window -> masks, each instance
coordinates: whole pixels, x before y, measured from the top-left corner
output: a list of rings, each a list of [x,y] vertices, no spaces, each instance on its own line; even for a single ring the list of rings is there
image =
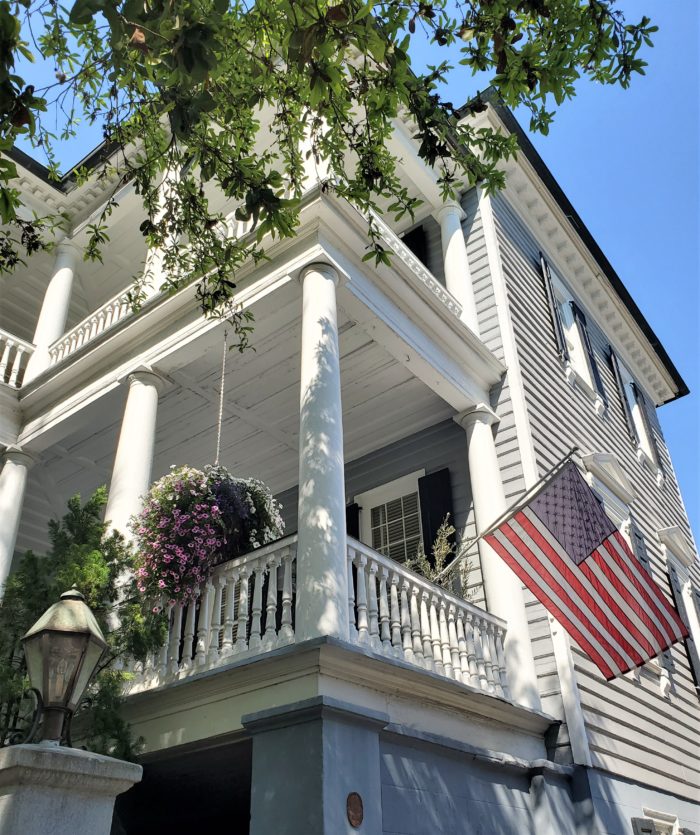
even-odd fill
[[[657,448],[649,417],[649,405],[641,389],[625,366],[611,349],[611,361],[615,375],[630,437],[637,448],[638,457],[642,463],[646,463],[656,471],[658,483],[662,483],[663,477]]]
[[[563,363],[567,379],[573,385],[577,385],[594,400],[596,413],[602,414],[606,406],[606,397],[593,349],[585,315],[558,275],[554,272],[544,256],[540,255],[543,278],[559,355]]]
[[[360,532],[362,541],[381,553],[399,562],[404,562],[415,557],[422,539],[422,533],[419,494],[419,479],[425,474],[423,469],[356,496],[354,501],[360,506]]]
[[[693,584],[690,571],[695,561],[695,554],[678,526],[658,530],[657,536],[663,547],[669,575],[670,583],[675,605],[690,634],[685,642],[686,650],[697,689],[700,695],[700,590]]]
[[[395,560],[402,562],[415,556],[421,542],[427,557],[431,561],[432,549],[439,528],[447,515],[454,521],[450,469],[445,467],[433,471],[426,475],[424,470],[416,471],[386,484],[355,495],[353,504],[346,506],[346,518],[348,534],[356,537],[366,544]]]

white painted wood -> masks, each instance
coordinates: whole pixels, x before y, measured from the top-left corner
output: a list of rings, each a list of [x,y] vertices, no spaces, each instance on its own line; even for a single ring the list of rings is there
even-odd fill
[[[35,459],[27,452],[18,447],[9,447],[2,455],[2,469],[0,473],[0,596],[4,590],[4,585],[11,568],[23,505],[29,471]]]
[[[143,368],[135,371],[127,377],[129,388],[110,482],[108,502],[105,511],[105,520],[129,541],[132,537],[129,527],[129,519],[141,509],[142,501],[150,486],[157,417],[158,397],[164,380],[150,369]]]
[[[459,303],[461,307],[460,319],[478,336],[479,328],[473,285],[461,222],[465,214],[457,202],[448,202],[435,213],[440,225],[445,281],[447,290]]]
[[[537,709],[541,707],[537,686],[537,678],[530,641],[527,615],[522,587],[517,577],[483,540],[480,547],[482,573],[489,610],[509,623],[505,646],[506,662],[510,692],[516,702]],[[468,459],[477,529],[483,532],[506,511],[507,507],[492,430],[492,426],[497,417],[488,406],[482,404],[454,418],[466,430]]]
[[[35,348],[33,344],[27,342],[12,334],[0,329],[0,385],[5,384],[14,389],[19,388],[26,378],[28,361],[30,362]]]
[[[297,591],[298,599],[296,629],[299,640],[325,635],[348,638],[344,466],[342,413],[336,301],[337,272],[326,264],[317,264],[306,268],[301,276],[303,294],[299,447],[299,482]]]

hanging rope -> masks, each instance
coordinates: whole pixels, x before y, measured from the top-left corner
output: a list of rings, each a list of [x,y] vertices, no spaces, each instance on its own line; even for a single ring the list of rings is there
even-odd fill
[[[217,429],[217,436],[216,449],[215,466],[218,466],[220,461],[220,455],[223,415],[226,366],[227,350],[227,330],[224,328],[223,348],[219,406]]]

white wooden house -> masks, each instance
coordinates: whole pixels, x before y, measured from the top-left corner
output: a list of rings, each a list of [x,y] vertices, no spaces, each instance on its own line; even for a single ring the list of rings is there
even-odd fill
[[[507,166],[507,188],[492,198],[478,188],[464,189],[460,202],[442,203],[433,173],[417,158],[408,125],[397,123],[394,142],[407,184],[425,201],[412,227],[379,223],[394,256],[390,267],[365,262],[367,218],[321,189],[311,171],[297,238],[267,243],[270,260],[241,270],[237,300],[255,314],[254,350],[231,358],[227,375],[221,460],[232,472],[264,479],[284,504],[286,538],[218,567],[195,609],[172,611],[170,639],[131,684],[125,710],[136,734],[145,738],[145,779],[118,802],[115,833],[229,831],[257,835],[495,833],[700,833],[700,657],[700,567],[674,472],[654,410],[688,391],[625,287],[508,111],[492,103],[481,118],[519,136],[520,155]],[[66,213],[72,228],[51,254],[38,254],[16,276],[0,278],[0,568],[4,580],[16,552],[47,547],[47,519],[62,515],[67,498],[109,484],[108,519],[122,532],[151,482],[175,464],[202,466],[214,459],[223,326],[201,316],[191,287],[171,296],[153,293],[136,316],[125,300],[130,281],[144,259],[139,199],[127,184],[119,195],[101,265],[82,261],[87,226],[113,186],[106,180],[50,182],[41,166],[18,154],[22,189],[33,207]],[[466,539],[484,529],[574,445],[582,449],[581,467],[610,515],[687,621],[693,639],[610,684],[485,544],[473,561],[467,601],[427,582],[401,564],[423,540],[429,548],[436,529],[448,511]],[[230,235],[250,231],[232,219]]]

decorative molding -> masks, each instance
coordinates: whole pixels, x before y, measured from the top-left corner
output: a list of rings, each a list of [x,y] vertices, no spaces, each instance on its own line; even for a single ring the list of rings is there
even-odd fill
[[[593,453],[581,457],[587,471],[593,475],[626,505],[630,505],[635,497],[634,487],[626,475],[616,456],[611,453]]]
[[[656,534],[658,539],[664,547],[667,559],[670,552],[685,568],[690,568],[695,561],[696,557],[695,552],[678,526],[670,526],[670,527],[659,529]]]

